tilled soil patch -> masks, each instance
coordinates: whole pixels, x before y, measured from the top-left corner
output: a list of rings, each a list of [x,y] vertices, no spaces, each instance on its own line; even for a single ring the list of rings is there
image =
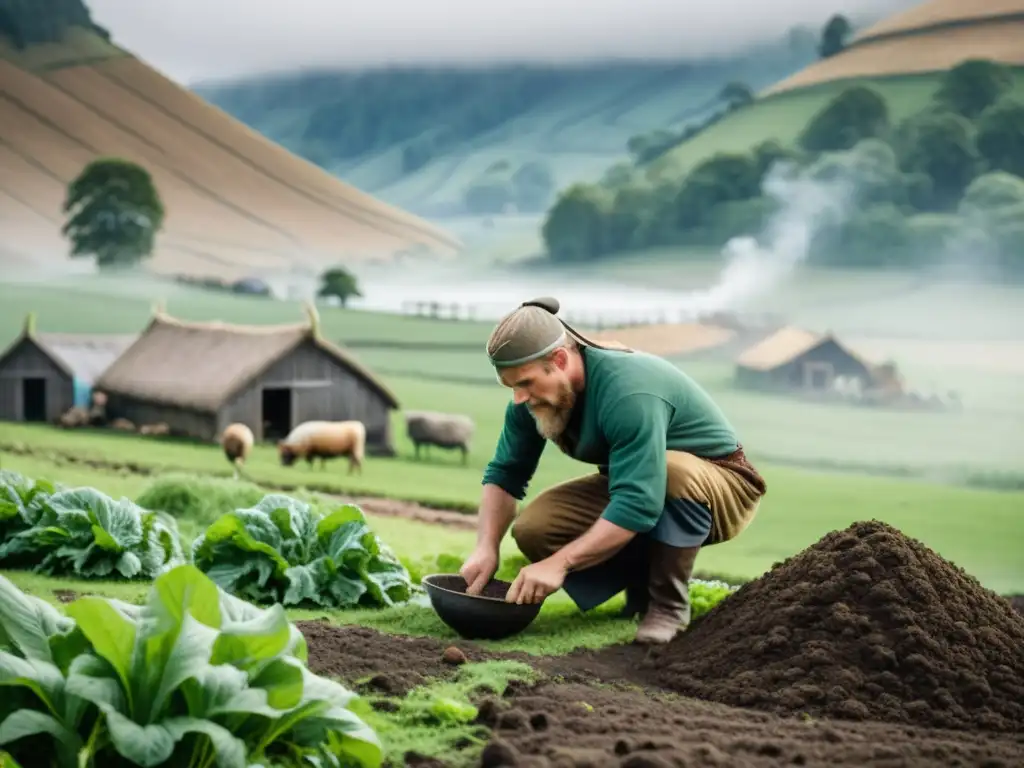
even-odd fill
[[[988,768],[1011,768],[1024,762],[1024,737],[890,725],[779,717],[768,713],[645,692],[579,684],[542,683],[531,690],[517,692],[503,701],[489,700],[481,704],[481,720],[493,729],[494,736],[480,757],[480,766],[498,766],[578,768],[604,766],[640,768],[715,766],[735,768],[778,766],[865,766],[910,768],[940,766],[984,766]]]
[[[507,657],[534,663],[536,668],[554,677],[535,686],[512,684],[503,698],[485,698],[479,702],[479,723],[492,729],[493,738],[476,763],[480,766],[562,767],[573,768],[613,766],[624,768],[683,766],[760,767],[765,766],[859,766],[883,768],[941,766],[1008,768],[1024,764],[1024,736],[800,717],[784,717],[761,711],[684,698],[655,687],[624,686],[620,681],[638,676],[638,664],[651,653],[632,644],[562,657],[533,657],[521,653],[495,654],[463,641],[452,644],[430,638],[394,636],[357,626],[337,626],[318,621],[298,622],[309,646],[310,670],[349,682],[370,679],[356,687],[369,693],[398,697],[431,678],[450,676],[456,667],[443,659],[446,650],[456,646],[470,662]],[[429,763],[436,768],[449,764],[436,758]],[[419,764],[416,756],[409,755],[406,765]]]
[[[490,653],[466,641],[455,644],[472,662],[500,658],[526,661],[551,677],[537,686],[512,685],[503,699],[480,703],[480,721],[496,734],[480,759],[485,766],[747,766],[814,765],[910,766],[944,765],[995,768],[1024,765],[1024,619],[1011,604],[935,553],[883,523],[871,521],[837,531],[738,590],[663,649],[627,645],[554,657]],[[301,625],[309,640],[311,669],[351,680],[373,674],[371,689],[393,695],[451,670],[442,657],[449,644],[435,639],[389,637],[367,629],[314,623]]]
[[[445,651],[452,645],[432,638],[383,634],[373,629],[357,626],[337,626],[324,621],[301,621],[295,623],[306,639],[308,648],[308,668],[314,673],[334,678],[358,689],[386,695],[401,696],[432,678],[443,678],[452,674],[457,664],[445,659]],[[500,657],[461,641],[456,647],[463,653],[460,661],[480,661]]]

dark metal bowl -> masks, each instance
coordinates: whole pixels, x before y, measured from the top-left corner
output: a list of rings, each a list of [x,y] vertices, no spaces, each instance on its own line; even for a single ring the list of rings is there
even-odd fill
[[[489,582],[481,595],[467,595],[465,591],[467,584],[459,574],[432,574],[422,578],[422,583],[427,592],[433,608],[443,622],[465,639],[502,639],[519,633],[532,623],[540,611],[542,603],[519,605],[505,602],[504,597],[511,586],[510,582],[494,579]]]

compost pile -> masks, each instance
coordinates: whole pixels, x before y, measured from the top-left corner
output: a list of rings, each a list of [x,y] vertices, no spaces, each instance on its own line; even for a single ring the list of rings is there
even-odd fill
[[[919,542],[880,522],[871,520],[826,535],[820,541],[736,592],[646,664],[657,671],[658,684],[687,696],[784,715],[801,714],[965,730],[1024,732],[1024,618],[999,596]]]

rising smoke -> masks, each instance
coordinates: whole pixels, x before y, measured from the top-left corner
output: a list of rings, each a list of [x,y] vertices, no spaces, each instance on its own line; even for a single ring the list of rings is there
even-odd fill
[[[826,180],[816,177],[810,169],[800,169],[787,162],[778,162],[769,171],[762,184],[763,193],[779,206],[759,237],[741,236],[730,239],[723,248],[724,265],[717,282],[708,288],[691,293],[682,298],[684,312],[691,321],[703,315],[722,312],[743,312],[756,299],[768,296],[794,275],[800,266],[810,258],[814,237],[823,227],[838,225],[850,212],[854,202],[857,184],[849,175],[842,175]]]

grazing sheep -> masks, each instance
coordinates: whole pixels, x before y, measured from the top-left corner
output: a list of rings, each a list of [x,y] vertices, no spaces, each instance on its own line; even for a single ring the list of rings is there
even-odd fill
[[[169,425],[164,422],[160,422],[152,424],[147,424],[140,427],[139,432],[142,435],[156,436],[169,435],[170,431]]]
[[[130,420],[123,418],[116,418],[109,424],[110,428],[118,431],[131,432],[135,431],[135,425]]]
[[[241,470],[251,451],[254,443],[254,435],[250,428],[242,423],[232,423],[224,431],[221,437],[221,445],[225,455],[234,468],[234,479],[239,479]]]
[[[446,449],[460,449],[462,456],[462,463],[466,464],[472,436],[474,432],[474,421],[465,415],[420,411],[406,413],[407,434],[415,446],[415,456],[419,458],[421,445],[432,445]]]
[[[361,474],[365,452],[366,432],[365,426],[362,422],[353,420],[336,422],[322,421],[311,421],[302,423],[293,429],[286,438],[278,443],[280,459],[283,466],[291,466],[298,459],[304,458],[310,466],[316,458],[321,458],[321,467],[324,468],[328,458],[347,456],[349,460],[349,474],[356,470]]]
[[[77,428],[89,425],[89,413],[83,408],[78,406],[74,406],[59,417],[59,424],[64,428]]]

